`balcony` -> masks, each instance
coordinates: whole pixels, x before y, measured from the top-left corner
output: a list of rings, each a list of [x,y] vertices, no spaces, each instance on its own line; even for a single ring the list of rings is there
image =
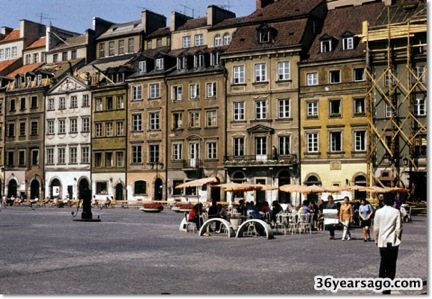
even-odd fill
[[[258,155],[234,156],[225,156],[224,166],[228,168],[233,167],[231,168],[238,167],[267,167],[271,165],[274,166],[287,166],[294,165],[298,164],[297,154],[293,154],[291,155],[283,156],[279,156],[275,159],[270,159],[270,156],[265,155],[261,155],[257,156]]]

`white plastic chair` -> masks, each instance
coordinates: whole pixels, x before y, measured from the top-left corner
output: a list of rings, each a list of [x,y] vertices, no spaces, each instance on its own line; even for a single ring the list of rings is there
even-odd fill
[[[299,215],[298,232],[301,234],[303,231],[305,234],[308,229],[310,234],[311,234],[312,228],[311,223],[311,219],[313,219],[312,215],[309,213],[305,214],[303,214]]]

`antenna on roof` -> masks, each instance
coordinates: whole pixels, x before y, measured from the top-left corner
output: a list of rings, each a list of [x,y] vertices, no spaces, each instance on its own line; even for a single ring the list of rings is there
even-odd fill
[[[185,9],[186,11],[186,8],[191,10],[192,12],[192,18],[194,18],[194,9],[185,5],[181,4],[179,5],[182,6],[184,9],[184,14],[186,14]]]
[[[40,18],[39,24],[40,22],[41,24],[43,20],[56,20],[55,18],[47,17],[50,15],[41,12],[41,13],[34,14]],[[50,24],[51,26],[51,21]]]

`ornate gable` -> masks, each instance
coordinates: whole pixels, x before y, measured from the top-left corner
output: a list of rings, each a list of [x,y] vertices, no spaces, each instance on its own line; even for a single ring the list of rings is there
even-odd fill
[[[49,93],[53,94],[58,93],[72,92],[83,91],[89,88],[88,87],[82,80],[81,80],[73,76],[69,75],[64,78],[51,89]]]
[[[270,127],[260,124],[257,125],[252,127],[248,129],[247,130],[249,134],[254,134],[265,133],[274,134],[274,129]]]

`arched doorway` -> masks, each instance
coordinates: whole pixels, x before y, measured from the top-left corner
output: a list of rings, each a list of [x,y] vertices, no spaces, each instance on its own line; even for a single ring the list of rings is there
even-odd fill
[[[155,181],[154,186],[154,200],[162,200],[163,194],[163,183],[161,178],[157,178]]]
[[[285,171],[281,171],[278,176],[278,183],[279,187],[291,183],[291,177],[289,172],[284,170]],[[280,191],[278,191],[278,199],[279,203],[291,203],[291,193]]]
[[[14,179],[13,179],[9,181],[8,186],[8,195],[7,193],[8,198],[13,197],[11,196],[17,197],[17,181]]]
[[[61,184],[59,180],[58,179],[54,179],[51,181],[50,190],[50,198],[60,198],[61,196]]]
[[[88,180],[84,178],[85,179],[81,179],[79,183],[79,191],[78,198],[84,200],[91,200],[91,191],[89,187],[89,182]]]
[[[362,175],[359,175],[354,178],[354,184],[360,186],[366,186],[367,184],[366,177]],[[365,191],[361,191],[355,190],[353,199],[358,199],[356,200],[365,199],[366,197],[366,193]]]
[[[123,200],[123,185],[120,183],[118,183],[115,188],[116,192],[115,193],[115,200]]]
[[[38,180],[35,179],[31,182],[30,187],[30,199],[40,198],[40,184]]]
[[[318,177],[314,175],[310,175],[307,179],[305,183],[307,186],[316,185],[321,185],[321,182]],[[311,194],[307,194],[307,200],[310,202],[317,202],[318,200],[318,194],[316,193],[309,193]]]

